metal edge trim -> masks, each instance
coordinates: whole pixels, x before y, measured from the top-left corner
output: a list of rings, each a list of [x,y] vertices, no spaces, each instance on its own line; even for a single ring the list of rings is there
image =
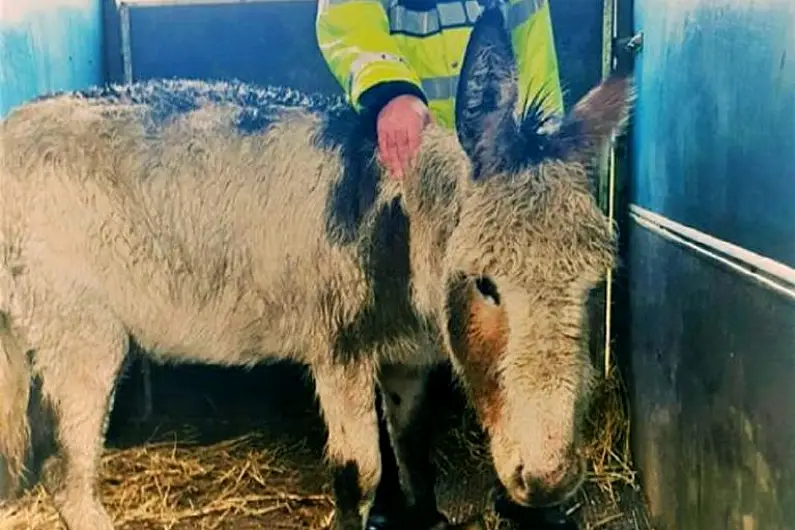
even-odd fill
[[[132,83],[133,78],[132,65],[131,42],[131,34],[129,8],[126,3],[122,3],[119,7],[121,42],[121,49],[123,72],[123,79],[124,83],[128,84]]]
[[[795,300],[795,270],[787,265],[679,223],[634,204],[630,205],[630,218],[638,225],[664,238],[679,244],[706,258],[724,265],[738,273],[753,280],[786,297]]]
[[[611,222],[611,229],[615,220],[616,184],[616,159],[615,146],[612,142],[605,147],[600,157],[599,164],[599,190],[598,194],[600,206],[606,213]],[[618,26],[617,0],[604,0],[602,10],[601,80],[604,81],[614,70],[615,60],[613,44],[615,39]],[[603,373],[606,377],[610,373],[613,362],[613,335],[612,337],[614,272],[611,268],[607,272],[604,298],[605,309],[602,317],[602,323],[604,327],[603,360]]]

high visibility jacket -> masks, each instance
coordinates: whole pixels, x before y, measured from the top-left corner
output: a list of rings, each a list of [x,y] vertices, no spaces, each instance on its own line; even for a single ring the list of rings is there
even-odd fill
[[[454,127],[455,96],[463,57],[473,25],[483,8],[477,0],[318,0],[316,35],[321,52],[331,71],[342,87],[350,103],[359,111],[366,109],[376,112],[396,95],[413,94],[423,99],[438,122],[450,128]],[[499,0],[510,33],[518,68],[519,105],[530,102],[534,96],[544,95],[542,107],[551,114],[559,116],[564,110],[548,0]]]

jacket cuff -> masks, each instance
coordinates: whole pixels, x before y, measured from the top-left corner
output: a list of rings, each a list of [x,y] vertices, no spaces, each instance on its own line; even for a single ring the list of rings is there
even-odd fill
[[[373,117],[377,116],[383,107],[393,99],[398,96],[405,95],[413,95],[422,100],[425,105],[428,105],[428,101],[423,91],[416,85],[410,82],[409,81],[389,81],[378,83],[365,90],[360,96],[358,102],[363,112]]]

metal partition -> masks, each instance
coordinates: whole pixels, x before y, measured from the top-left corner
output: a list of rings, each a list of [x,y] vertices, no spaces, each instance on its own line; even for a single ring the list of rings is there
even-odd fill
[[[643,49],[636,67],[639,92],[634,131],[632,201],[628,264],[630,274],[632,371],[635,448],[647,495],[661,528],[672,530],[791,530],[795,528],[795,159],[795,3],[790,0],[694,0],[690,2],[635,1],[636,28],[644,33]]]

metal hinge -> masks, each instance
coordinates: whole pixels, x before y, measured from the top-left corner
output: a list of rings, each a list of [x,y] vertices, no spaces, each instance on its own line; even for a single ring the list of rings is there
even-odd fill
[[[615,48],[620,48],[635,55],[641,51],[643,43],[643,32],[641,31],[630,37],[618,38],[614,39],[613,44]]]

